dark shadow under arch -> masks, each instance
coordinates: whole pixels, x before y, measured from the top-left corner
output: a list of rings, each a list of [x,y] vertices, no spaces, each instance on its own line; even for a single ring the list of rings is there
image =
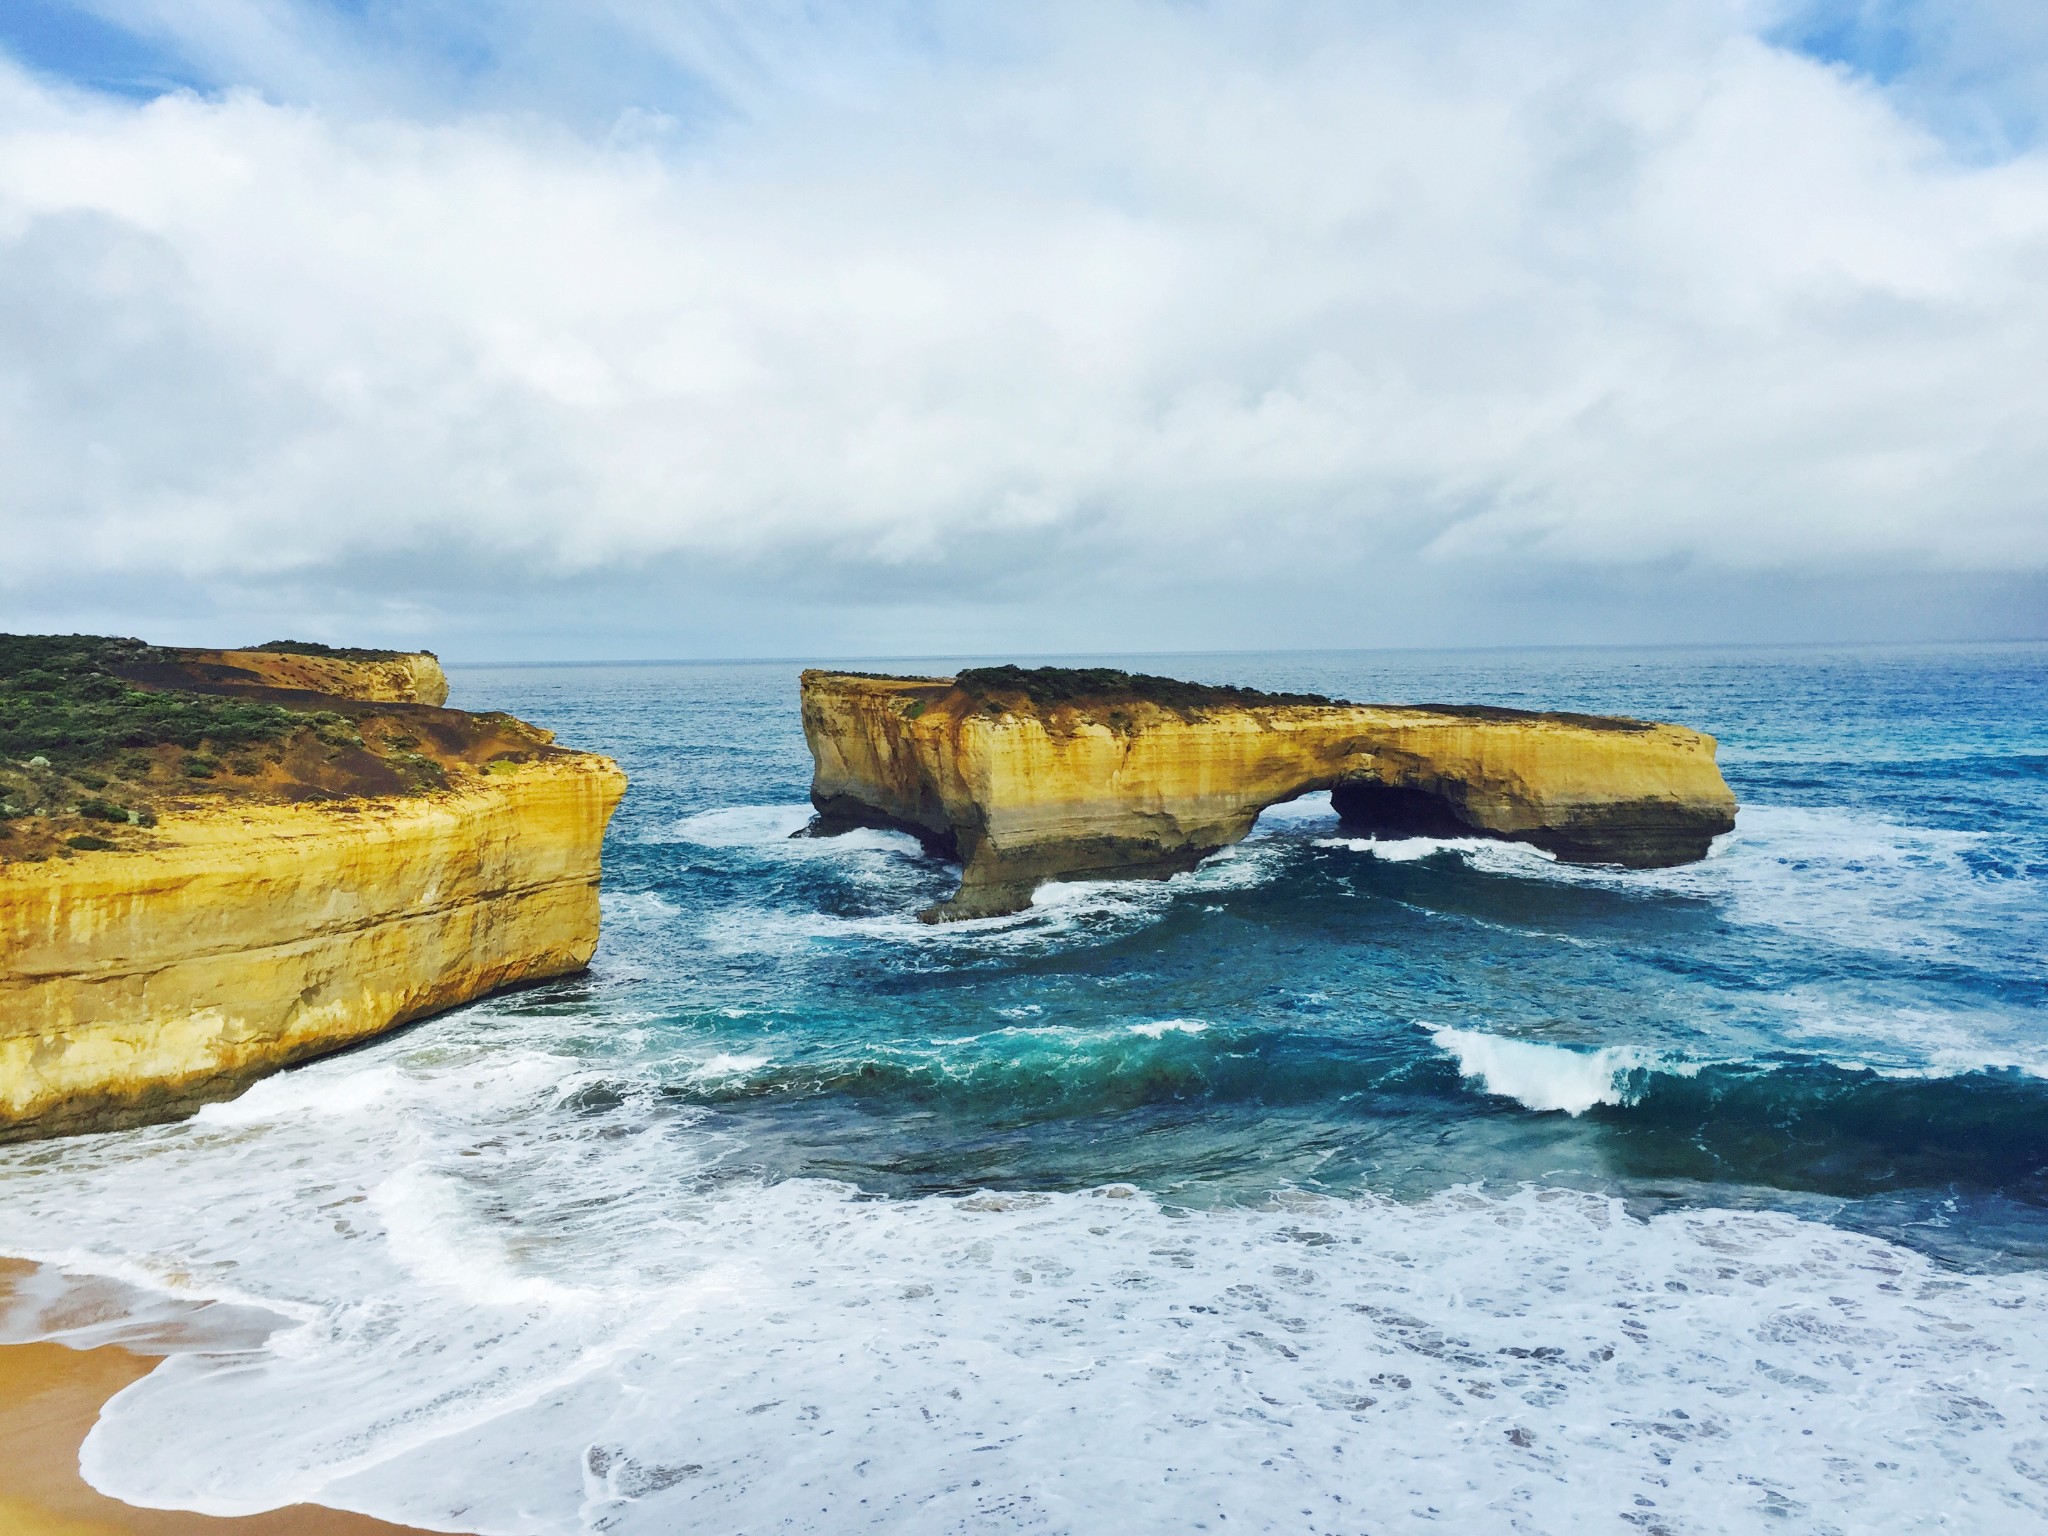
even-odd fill
[[[1378,834],[1437,837],[1484,835],[1499,836],[1463,818],[1451,797],[1413,786],[1389,785],[1369,780],[1342,780],[1330,788],[1332,808],[1346,826]]]

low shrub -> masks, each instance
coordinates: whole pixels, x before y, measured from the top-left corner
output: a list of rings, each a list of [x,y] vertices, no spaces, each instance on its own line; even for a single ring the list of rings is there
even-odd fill
[[[330,711],[321,711],[304,717],[313,725],[315,737],[324,744],[333,748],[363,747],[365,743],[355,723],[346,716]]]
[[[375,661],[396,660],[410,653],[388,650],[352,647],[335,647],[316,642],[288,640],[277,640],[247,648],[252,651],[282,654],[292,654],[331,658],[350,661]],[[419,654],[432,655],[431,651]]]
[[[1249,688],[1197,683],[1110,668],[1028,668],[1004,665],[964,669],[956,675],[956,685],[987,705],[991,694],[1021,695],[1040,708],[1087,701],[1144,702],[1179,711],[1224,707],[1249,707],[1291,705],[1329,705],[1340,702],[1321,694],[1267,692]]]
[[[107,762],[123,750],[170,745],[192,750],[209,741],[220,748],[281,740],[300,727],[305,717],[287,709],[234,697],[141,689],[119,674],[120,670],[162,662],[168,655],[137,640],[99,637],[0,635],[0,757],[43,757],[75,776],[79,767]]]

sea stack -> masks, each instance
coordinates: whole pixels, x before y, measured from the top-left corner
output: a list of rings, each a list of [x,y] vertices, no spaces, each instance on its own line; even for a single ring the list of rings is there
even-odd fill
[[[930,921],[998,915],[1026,907],[1044,880],[1168,876],[1245,837],[1264,808],[1325,789],[1341,817],[1363,830],[1411,835],[1487,836],[1526,842],[1568,861],[1650,868],[1693,862],[1734,825],[1735,799],[1716,766],[1714,738],[1686,727],[1613,717],[1446,705],[1385,706],[1193,684],[1102,669],[987,667],[946,678],[885,677],[811,670],[802,675],[802,722],[814,760],[812,836],[865,826],[904,829],[964,867],[958,894],[921,915]]]
[[[550,733],[509,716],[446,709],[447,680],[431,654],[344,650],[285,642],[251,651],[188,651],[100,637],[0,637],[0,1141],[108,1129],[175,1117],[239,1091],[256,1077],[511,985],[572,973],[587,965],[598,939],[600,842],[626,781],[609,758],[554,747]]]

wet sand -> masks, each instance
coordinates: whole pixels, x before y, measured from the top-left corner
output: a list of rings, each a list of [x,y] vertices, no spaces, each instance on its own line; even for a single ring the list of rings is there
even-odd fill
[[[253,1516],[229,1518],[134,1508],[94,1492],[78,1475],[78,1449],[107,1398],[154,1368],[160,1360],[113,1346],[77,1351],[59,1344],[0,1345],[0,1531],[9,1536],[417,1536],[413,1529],[310,1505],[293,1506]],[[7,1289],[7,1271],[0,1268],[0,1294]]]

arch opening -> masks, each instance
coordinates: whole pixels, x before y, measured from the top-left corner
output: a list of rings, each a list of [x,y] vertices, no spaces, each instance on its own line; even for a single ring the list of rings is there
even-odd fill
[[[1343,780],[1331,788],[1331,805],[1345,828],[1378,836],[1437,837],[1501,836],[1466,820],[1448,795],[1414,786],[1386,784],[1375,780]]]
[[[1328,793],[1329,785],[1325,782],[1313,784],[1287,797],[1273,801],[1261,807],[1252,825],[1252,830],[1268,832],[1300,823],[1323,820],[1336,815]]]

